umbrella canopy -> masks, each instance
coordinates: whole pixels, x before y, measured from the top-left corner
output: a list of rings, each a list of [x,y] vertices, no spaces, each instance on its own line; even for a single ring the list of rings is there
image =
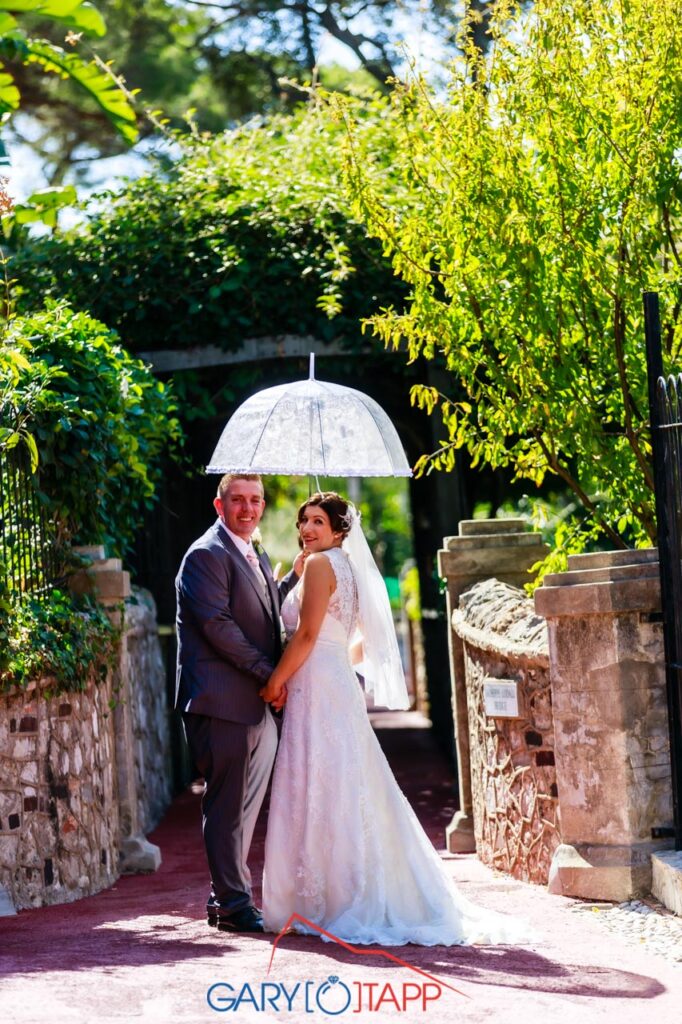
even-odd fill
[[[358,390],[314,379],[314,356],[311,354],[310,379],[264,389],[245,401],[232,416],[225,427],[207,468],[208,473],[244,473],[358,477],[411,476],[411,470],[396,430],[384,410],[371,398]]]

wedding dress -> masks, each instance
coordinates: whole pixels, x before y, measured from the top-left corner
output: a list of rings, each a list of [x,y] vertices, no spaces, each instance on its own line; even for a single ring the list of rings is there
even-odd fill
[[[358,597],[353,570],[347,554],[339,547],[324,551],[333,568],[337,583],[311,655],[287,683],[288,695],[273,781],[265,849],[263,912],[266,930],[280,932],[294,912],[347,943],[445,945],[480,942],[510,943],[524,938],[522,925],[516,920],[477,908],[457,892],[393,775],[369,721],[364,696],[347,652],[358,621]],[[296,630],[299,610],[299,583],[288,595],[281,611],[288,636]],[[319,934],[298,920],[292,925],[297,932]]]

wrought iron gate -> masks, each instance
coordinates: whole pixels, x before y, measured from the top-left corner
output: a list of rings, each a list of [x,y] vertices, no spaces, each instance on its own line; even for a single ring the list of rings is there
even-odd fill
[[[676,850],[682,849],[681,803],[682,799],[682,374],[663,377],[659,305],[658,294],[644,293],[645,328],[646,338],[650,418],[652,434],[653,460],[663,623],[672,771],[672,791]]]

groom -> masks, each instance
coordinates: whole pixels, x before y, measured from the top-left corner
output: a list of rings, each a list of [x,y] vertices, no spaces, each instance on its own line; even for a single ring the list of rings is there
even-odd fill
[[[211,891],[207,903],[208,924],[227,932],[263,932],[262,916],[252,901],[250,873],[246,863],[257,818],[267,787],[277,747],[277,730],[269,709],[259,695],[281,654],[279,605],[301,571],[301,555],[278,588],[266,553],[255,549],[251,539],[265,508],[261,478],[253,474],[235,474],[222,477],[214,503],[218,519],[186,552],[176,579],[178,649],[176,707],[181,711],[190,753],[206,784],[202,801],[203,832],[211,878]]]

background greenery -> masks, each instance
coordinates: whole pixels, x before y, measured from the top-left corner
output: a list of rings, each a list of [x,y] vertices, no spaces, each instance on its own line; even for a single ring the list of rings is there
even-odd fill
[[[406,58],[402,40],[410,51],[416,38],[436,46],[446,55],[456,53],[456,29],[466,7],[477,17],[470,23],[472,36],[482,49],[487,45],[486,25],[497,0],[471,0],[465,4],[446,0],[360,0],[348,3],[300,1],[294,4],[269,0],[218,0],[210,4],[200,0],[104,0],[97,4],[108,30],[102,42],[90,33],[66,47],[86,61],[96,49],[138,96],[130,98],[139,111],[161,111],[161,119],[184,131],[189,117],[200,131],[220,132],[249,117],[292,110],[306,95],[298,83],[317,81],[333,89],[388,89],[387,79],[401,73]],[[125,152],[127,141],[112,133],[96,101],[83,101],[76,86],[39,74],[33,66],[11,61],[11,68],[22,93],[24,117],[14,125],[15,138],[29,140],[51,184],[88,178],[97,160]],[[40,13],[24,15],[33,35],[61,47],[64,43],[64,28]],[[137,152],[145,152],[162,137],[158,117],[142,117],[137,124],[142,140]],[[330,39],[341,63],[320,62],[320,54]]]
[[[354,110],[336,96],[330,106],[348,125],[345,172],[355,212],[378,239],[410,291],[406,308],[389,308],[371,317],[367,325],[388,346],[406,346],[411,358],[445,356],[451,381],[443,388],[421,386],[413,397],[427,412],[440,411],[445,435],[442,447],[420,465],[449,470],[464,450],[477,463],[510,470],[516,479],[572,492],[577,511],[562,527],[564,552],[595,541],[613,546],[647,545],[656,541],[641,293],[649,289],[661,293],[666,367],[676,367],[682,338],[680,153],[682,149],[682,4],[677,0],[617,4],[587,0],[537,0],[528,14],[509,2],[497,3],[489,59],[462,37],[463,56],[454,63],[447,101],[440,98],[419,78],[396,88],[393,97],[393,159],[389,167],[368,148],[364,128],[356,129]]]
[[[128,552],[146,507],[152,504],[159,480],[161,452],[180,443],[180,432],[169,390],[120,347],[116,334],[88,315],[60,303],[28,316],[10,315],[5,324],[0,352],[0,455],[2,540],[0,566],[0,687],[23,685],[42,674],[55,677],[57,689],[82,688],[89,678],[105,670],[116,633],[102,609],[55,589],[24,593],[15,555],[36,536],[56,554],[56,579],[68,572],[70,544],[105,543],[110,556]],[[18,508],[15,494],[6,484],[6,460],[22,449],[26,454],[25,487],[37,495],[43,518],[32,503]]]
[[[501,478],[501,498],[488,511],[520,511],[552,532],[557,568],[568,553],[588,545],[628,546],[655,542],[641,294],[646,289],[661,293],[666,367],[676,368],[681,337],[682,0],[539,0],[535,4],[471,3],[458,33],[451,6],[431,7],[448,18],[454,55],[447,92],[437,92],[415,74],[384,89],[385,78],[374,76],[382,96],[360,96],[287,85],[275,103],[239,86],[244,106],[228,114],[229,96],[214,89],[215,107],[207,101],[213,77],[225,71],[227,83],[239,82],[236,68],[258,67],[266,75],[293,67],[315,71],[310,59],[323,24],[305,4],[297,35],[277,5],[246,4],[239,14],[244,30],[256,19],[270,30],[262,37],[269,71],[233,35],[214,35],[219,19],[235,11],[225,2],[210,11],[179,4],[178,24],[172,26],[167,4],[110,4],[116,44],[146,74],[149,95],[167,85],[175,126],[181,125],[182,104],[198,95],[200,109],[167,156],[140,179],[93,199],[83,228],[60,233],[52,211],[53,235],[33,239],[27,232],[30,209],[4,222],[23,317],[40,316],[46,295],[118,330],[130,350],[183,349],[200,343],[235,350],[244,339],[288,332],[341,342],[349,354],[371,339],[404,352],[407,373],[433,361],[444,371],[413,389],[413,399],[427,413],[439,414],[435,455],[424,452],[422,471],[455,470],[471,461]],[[213,372],[178,377],[178,393],[189,420],[208,420],[250,383],[258,383],[262,367],[232,369],[223,382]],[[202,134],[260,105],[262,116],[217,135]],[[393,65],[395,51],[378,46],[371,53]],[[378,3],[385,24],[395,26],[395,9]],[[163,70],[170,56],[178,65],[175,85]],[[215,62],[195,48],[201,32]],[[70,150],[61,137],[67,166],[85,136]],[[519,484],[531,493],[518,504]],[[30,99],[30,76],[20,80]]]
[[[0,451],[24,442],[37,454],[34,479],[61,545],[104,543],[111,555],[124,555],[131,543],[145,506],[152,502],[160,472],[159,457],[168,445],[178,444],[181,434],[169,390],[138,360],[133,359],[121,346],[117,334],[85,313],[75,311],[63,303],[26,316],[11,317],[6,327],[4,345],[21,353],[26,361],[11,372],[0,370]]]
[[[119,632],[112,624],[103,607],[85,598],[75,598],[70,593],[55,589],[39,598],[29,595],[21,601],[12,600],[0,581],[0,692],[16,687],[23,688],[39,679],[47,677],[50,681],[45,693],[48,697],[65,691],[84,690],[90,681],[100,682],[105,678],[113,657]]]
[[[87,224],[76,230],[31,241],[24,227],[8,221],[8,247],[15,250],[11,272],[18,281],[20,307],[33,309],[47,296],[66,299],[117,329],[130,349],[181,348],[209,342],[229,350],[238,348],[244,338],[286,333],[311,334],[323,341],[341,337],[360,344],[360,321],[386,300],[397,302],[403,292],[377,242],[368,238],[365,228],[349,215],[341,178],[342,124],[330,121],[324,108],[315,103],[289,117],[281,115],[215,137],[182,139],[183,153],[170,169],[162,167],[91,201]],[[391,133],[380,129],[386,108],[380,101],[357,105],[358,119],[370,129],[378,160],[391,161],[393,152]]]

